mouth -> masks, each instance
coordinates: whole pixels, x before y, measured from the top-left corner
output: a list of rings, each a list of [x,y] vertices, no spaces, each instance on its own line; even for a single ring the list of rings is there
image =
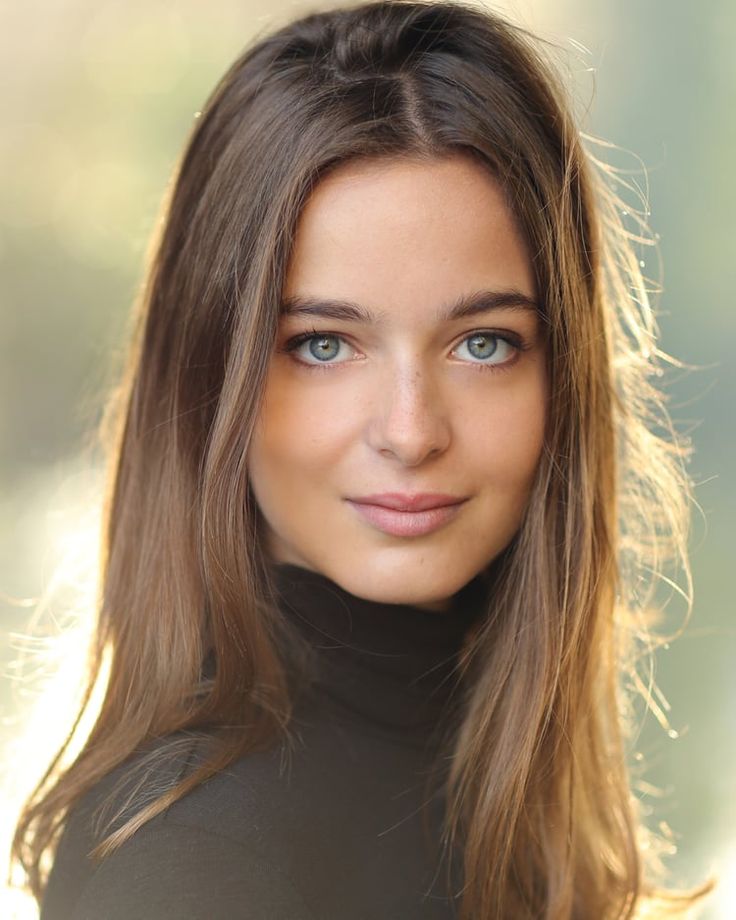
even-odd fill
[[[395,492],[387,492],[351,497],[349,500],[363,504],[377,505],[399,511],[406,511],[417,512],[460,503],[466,500],[466,496],[461,496],[442,493],[416,493],[412,494]]]
[[[457,516],[466,499],[455,500],[454,502],[427,508],[422,510],[402,510],[368,502],[348,499],[348,503],[360,514],[362,518],[375,528],[390,535],[406,537],[415,537],[431,533],[448,523]]]

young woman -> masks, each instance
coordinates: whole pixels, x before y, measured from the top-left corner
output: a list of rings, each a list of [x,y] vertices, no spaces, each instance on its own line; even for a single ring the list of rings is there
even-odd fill
[[[668,418],[650,377],[661,354],[638,262],[610,192],[583,146],[562,90],[532,37],[493,14],[468,4],[389,1],[308,15],[255,42],[226,73],[200,115],[177,170],[141,296],[127,376],[108,418],[111,465],[98,622],[85,706],[104,689],[92,729],[72,763],[63,749],[24,808],[13,847],[46,920],[231,918],[341,920],[427,918],[585,920],[667,915],[699,895],[658,892],[656,842],[644,829],[628,787],[625,707],[618,677],[629,667],[645,605],[640,579],[672,553],[684,563],[689,490],[681,445],[654,432],[651,420]]]

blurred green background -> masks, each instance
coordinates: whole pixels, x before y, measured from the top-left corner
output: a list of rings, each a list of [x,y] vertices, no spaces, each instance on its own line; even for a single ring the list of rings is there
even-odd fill
[[[79,671],[84,626],[82,612],[93,588],[99,474],[93,456],[85,450],[125,342],[129,307],[140,282],[144,253],[172,167],[196,115],[217,80],[252,36],[312,7],[303,3],[133,0],[110,2],[36,0],[32,4],[0,3],[0,311],[0,697],[6,800],[10,800],[19,772],[28,781],[39,772],[43,755],[20,738],[41,719],[43,738],[51,747],[65,727],[64,689]],[[657,655],[656,678],[665,700],[670,733],[649,715],[636,745],[648,766],[637,789],[670,843],[669,865],[681,885],[695,883],[714,870],[722,884],[701,915],[708,920],[736,917],[736,645],[729,568],[733,563],[736,431],[733,422],[736,340],[734,223],[736,191],[733,168],[736,100],[736,4],[729,0],[695,3],[676,0],[520,0],[494,6],[560,47],[586,131],[637,155],[610,154],[648,193],[651,228],[659,236],[664,288],[656,303],[663,350],[698,369],[668,371],[664,379],[676,428],[692,437],[696,452],[689,468],[697,486],[691,545],[695,609],[683,636]],[[40,687],[52,688],[57,704],[32,717],[30,705]],[[668,608],[673,629],[681,621],[686,605],[675,592]],[[19,682],[17,662],[20,647],[33,651]],[[33,615],[38,620],[34,640],[21,640]],[[69,622],[77,626],[62,642],[53,637]],[[650,270],[658,277],[654,251]]]

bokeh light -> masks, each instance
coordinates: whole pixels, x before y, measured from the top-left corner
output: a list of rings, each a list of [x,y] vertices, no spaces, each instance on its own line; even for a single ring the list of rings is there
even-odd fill
[[[0,99],[0,462],[0,697],[3,786],[0,804],[0,834],[7,838],[16,801],[40,771],[46,753],[59,744],[74,708],[77,679],[83,665],[95,589],[101,480],[97,452],[85,448],[116,373],[126,336],[128,311],[140,281],[144,253],[171,172],[197,113],[219,78],[252,36],[318,4],[217,0],[101,2],[41,0],[0,6],[0,72],[5,90]],[[722,882],[700,915],[705,920],[736,918],[736,718],[736,633],[730,576],[736,491],[732,477],[736,443],[731,408],[736,385],[733,234],[736,73],[736,3],[714,0],[706,8],[680,0],[556,0],[519,0],[493,5],[560,47],[556,57],[576,92],[584,130],[617,146],[605,151],[643,190],[664,265],[663,292],[655,298],[665,351],[698,368],[665,379],[677,428],[692,438],[696,452],[690,471],[697,484],[691,548],[695,594],[692,620],[681,637],[657,654],[656,675],[666,727],[645,715],[636,748],[635,791],[672,848],[668,863],[680,885],[693,885],[715,871]],[[0,916],[32,920],[36,912],[16,893],[6,892]],[[660,278],[656,255],[640,253],[655,287]],[[674,596],[672,626],[678,625],[684,606]]]

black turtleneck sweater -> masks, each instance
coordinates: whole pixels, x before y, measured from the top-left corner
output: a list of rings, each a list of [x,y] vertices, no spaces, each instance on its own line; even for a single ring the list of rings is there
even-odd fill
[[[480,575],[454,596],[451,610],[439,612],[357,598],[322,574],[283,562],[273,566],[279,606],[313,649],[314,677],[297,701],[291,728],[299,743],[287,753],[281,743],[266,751],[249,753],[199,786],[142,827],[114,853],[96,865],[86,855],[101,840],[91,814],[104,801],[120,805],[118,784],[136,764],[135,756],[95,786],[71,812],[57,850],[41,912],[41,920],[417,920],[445,920],[456,916],[457,901],[447,887],[447,861],[439,845],[444,799],[432,765],[436,763],[442,737],[437,728],[453,718],[457,680],[454,664],[468,629],[485,611],[486,583]],[[181,745],[139,793],[149,802],[165,784],[179,777],[197,761],[197,739]],[[456,855],[452,862],[451,888],[456,894],[461,886]]]

